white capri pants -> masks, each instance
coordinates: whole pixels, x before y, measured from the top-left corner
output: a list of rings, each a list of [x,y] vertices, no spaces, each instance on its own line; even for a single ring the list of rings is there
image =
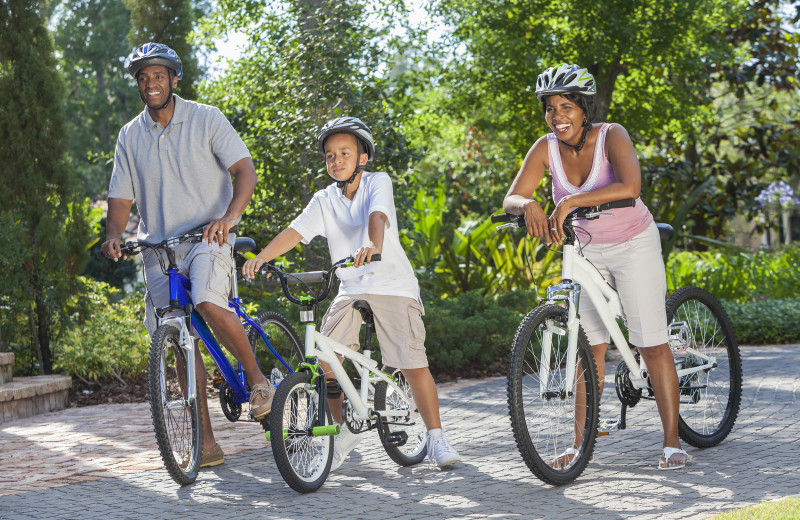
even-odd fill
[[[629,333],[629,342],[638,347],[649,347],[667,343],[667,325],[665,301],[666,291],[666,277],[658,229],[653,221],[646,230],[633,238],[623,242],[608,244],[589,244],[582,249],[584,255],[599,271],[610,285],[616,289],[620,298]],[[591,346],[609,342],[610,336],[587,294],[582,292],[580,298],[579,308],[582,325]]]

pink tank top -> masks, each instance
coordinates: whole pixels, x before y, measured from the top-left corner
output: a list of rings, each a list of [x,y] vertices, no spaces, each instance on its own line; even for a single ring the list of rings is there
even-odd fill
[[[576,187],[568,181],[561,159],[557,137],[552,133],[547,135],[548,141],[548,157],[552,180],[552,190],[553,200],[557,203],[565,196],[602,187],[617,181],[611,164],[606,156],[604,146],[606,134],[611,124],[603,123],[597,138],[590,175],[582,186]],[[581,222],[577,233],[582,243],[588,241],[590,234],[592,243],[603,244],[624,242],[643,232],[653,221],[653,217],[639,197],[634,207],[610,210],[614,215],[605,215],[595,220]]]

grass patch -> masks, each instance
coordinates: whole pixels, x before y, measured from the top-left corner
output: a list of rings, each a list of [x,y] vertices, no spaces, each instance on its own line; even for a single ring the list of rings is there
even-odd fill
[[[781,500],[769,502],[763,502],[759,504],[740,509],[718,514],[712,517],[713,520],[787,520],[800,518],[800,497],[788,497]]]

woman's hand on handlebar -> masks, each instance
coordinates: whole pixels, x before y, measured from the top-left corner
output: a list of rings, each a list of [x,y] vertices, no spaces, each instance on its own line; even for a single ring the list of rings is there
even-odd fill
[[[247,260],[243,265],[241,269],[243,275],[252,280],[260,267],[266,263],[267,261],[257,256]],[[266,275],[267,279],[271,273],[267,273]]]
[[[523,214],[525,219],[527,230],[530,236],[542,239],[548,244],[552,243],[553,239],[548,224],[547,217],[539,204],[534,200],[529,200],[523,207]]]
[[[559,245],[564,241],[565,237],[563,229],[564,222],[569,213],[578,206],[570,202],[571,196],[567,195],[560,200],[551,214],[548,218],[549,229],[554,242]]]

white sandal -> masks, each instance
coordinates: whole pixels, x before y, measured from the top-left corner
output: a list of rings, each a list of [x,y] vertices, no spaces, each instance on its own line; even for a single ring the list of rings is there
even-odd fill
[[[683,469],[689,461],[690,457],[686,451],[682,449],[669,447],[664,447],[663,450],[664,455],[663,458],[663,463],[661,458],[656,469],[660,470],[674,470]],[[686,460],[681,463],[673,463],[671,465],[669,461],[671,456],[676,454],[682,454],[686,456]],[[666,466],[661,465],[666,463]]]
[[[552,468],[556,469],[555,462],[563,459],[568,456],[576,456],[579,452],[577,449],[570,447],[565,449],[561,454],[552,459],[548,465]],[[572,458],[565,462],[567,463],[561,465],[559,469],[563,469],[564,466],[568,465],[572,462]]]

